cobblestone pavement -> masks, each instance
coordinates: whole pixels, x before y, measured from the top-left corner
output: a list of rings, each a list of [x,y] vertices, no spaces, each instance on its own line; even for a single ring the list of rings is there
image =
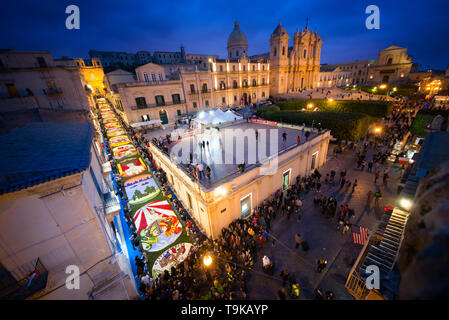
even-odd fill
[[[281,288],[282,282],[279,276],[281,270],[286,269],[295,274],[301,288],[300,299],[313,299],[313,292],[316,287],[322,288],[324,293],[328,290],[333,291],[337,299],[354,299],[345,289],[345,283],[351,268],[362,248],[361,244],[353,244],[350,231],[343,235],[338,231],[336,218],[326,219],[312,201],[317,191],[312,191],[303,196],[303,215],[300,221],[293,214],[288,221],[287,216],[278,216],[272,223],[272,229],[270,233],[276,240],[274,246],[270,240],[266,242],[256,258],[253,270],[250,274],[248,280],[248,299],[277,299],[277,291]],[[338,205],[346,203],[355,210],[355,217],[351,218],[351,223],[363,226],[373,230],[379,222],[383,214],[383,206],[394,205],[397,187],[400,178],[401,170],[400,166],[389,164],[382,166],[374,167],[371,173],[357,169],[356,156],[354,151],[347,150],[336,158],[332,156],[328,157],[326,165],[319,169],[323,179],[332,169],[336,171],[337,179],[341,170],[347,169],[347,178],[353,183],[354,179],[358,179],[358,185],[352,194],[350,189],[347,193],[339,189],[338,183],[331,185],[322,183],[321,193],[326,196],[332,195],[338,199]],[[377,183],[383,196],[378,205],[367,205],[367,194],[369,190],[376,191],[374,180],[376,169],[380,170],[381,176]],[[268,276],[262,272],[262,258],[265,254],[275,261],[275,273],[273,277]],[[308,241],[310,249],[305,255],[301,248],[295,249],[294,235],[300,233],[302,239]],[[322,273],[316,273],[316,260],[320,258],[324,258],[329,263]],[[390,181],[387,187],[382,185],[382,174],[385,169],[389,171]],[[366,159],[368,163],[374,153],[373,149],[369,149]],[[330,145],[328,154],[331,155],[334,146]]]

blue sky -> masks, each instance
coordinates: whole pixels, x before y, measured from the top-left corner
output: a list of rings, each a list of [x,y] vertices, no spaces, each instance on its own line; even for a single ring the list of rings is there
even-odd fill
[[[304,28],[308,16],[310,29],[316,30],[323,40],[321,63],[332,63],[376,58],[378,51],[393,44],[408,47],[408,54],[425,69],[431,68],[444,69],[449,65],[449,0],[410,0],[370,1],[358,0],[284,1],[241,1],[206,1],[200,0],[178,1],[167,0],[163,1],[138,0],[118,1],[93,0],[89,1],[71,0],[59,0],[23,1],[0,1],[0,48],[14,47],[21,50],[50,50],[54,56],[88,57],[88,49],[134,52],[139,50],[160,51],[178,51],[181,44],[185,46],[187,53],[205,53],[225,56],[227,38],[233,28],[234,21],[238,20],[249,41],[249,55],[269,51],[269,38],[279,19],[291,37],[297,28]],[[65,7],[71,4],[79,5],[80,11],[80,30],[66,30],[65,25]],[[380,8],[380,30],[367,30],[365,26],[365,8],[373,3]]]

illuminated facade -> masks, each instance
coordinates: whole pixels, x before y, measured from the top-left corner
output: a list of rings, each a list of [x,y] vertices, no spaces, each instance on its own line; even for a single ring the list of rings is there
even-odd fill
[[[248,165],[244,172],[239,172],[237,165],[240,161],[224,164],[209,164],[212,169],[211,180],[203,179],[199,181],[191,176],[182,165],[177,163],[153,144],[150,144],[150,150],[156,162],[157,167],[162,168],[167,174],[168,183],[175,192],[178,198],[203,232],[210,237],[215,238],[220,234],[222,228],[226,227],[235,219],[248,217],[254,208],[279,189],[285,189],[295,182],[298,175],[303,177],[312,173],[314,169],[323,166],[326,160],[331,131],[313,132],[306,141],[302,128],[273,123],[269,125],[254,123],[248,123],[244,120],[238,120],[230,124],[221,125],[220,131],[225,134],[227,130],[231,130],[234,135],[243,141],[247,139],[247,147],[243,144],[236,144],[235,155],[242,155]],[[270,158],[259,159],[257,163],[248,162],[249,157],[256,154],[256,144],[263,140],[256,141],[254,130],[260,132],[266,132],[267,141],[274,139],[279,140],[275,150],[270,148]],[[169,146],[171,152],[177,143],[190,144],[192,139],[193,146],[197,144],[196,138],[187,137]],[[287,132],[287,143],[283,144],[280,132]],[[221,152],[219,146],[214,146],[210,153]],[[297,144],[296,136],[301,136],[302,144]]]
[[[270,39],[270,76],[271,80],[270,87],[270,94],[274,95],[300,91],[306,89],[312,89],[317,87],[320,67],[320,58],[322,41],[318,34],[314,31],[310,32],[307,27],[300,32],[298,30],[294,35],[293,46],[289,48],[289,37],[284,27],[280,23],[273,32]]]

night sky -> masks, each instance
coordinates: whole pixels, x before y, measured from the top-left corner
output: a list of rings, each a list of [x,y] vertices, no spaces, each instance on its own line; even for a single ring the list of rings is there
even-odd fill
[[[87,1],[73,0],[9,1],[0,1],[0,48],[14,47],[20,50],[48,50],[57,58],[63,56],[87,58],[89,49],[99,50],[135,52],[140,50],[157,51],[178,51],[181,44],[185,46],[187,53],[198,53],[217,54],[225,58],[227,39],[237,18],[248,39],[250,55],[269,51],[269,38],[279,20],[292,38],[296,28],[303,28],[309,17],[309,29],[316,30],[323,40],[321,63],[333,63],[376,58],[378,51],[394,44],[408,48],[408,54],[424,69],[445,69],[449,64],[449,0],[365,1],[361,0],[271,1],[250,1],[242,0],[210,1],[194,0],[182,1],[126,0],[115,1],[93,0]],[[71,4],[79,5],[80,11],[80,30],[66,30],[65,25],[65,7]],[[367,30],[365,26],[365,7],[375,3],[380,9],[380,30]]]

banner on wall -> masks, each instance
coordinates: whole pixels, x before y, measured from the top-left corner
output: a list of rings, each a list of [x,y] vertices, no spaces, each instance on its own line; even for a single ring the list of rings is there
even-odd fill
[[[279,123],[275,121],[271,121],[262,119],[251,119],[251,122],[254,123],[264,124],[266,125],[277,126],[278,124]]]

